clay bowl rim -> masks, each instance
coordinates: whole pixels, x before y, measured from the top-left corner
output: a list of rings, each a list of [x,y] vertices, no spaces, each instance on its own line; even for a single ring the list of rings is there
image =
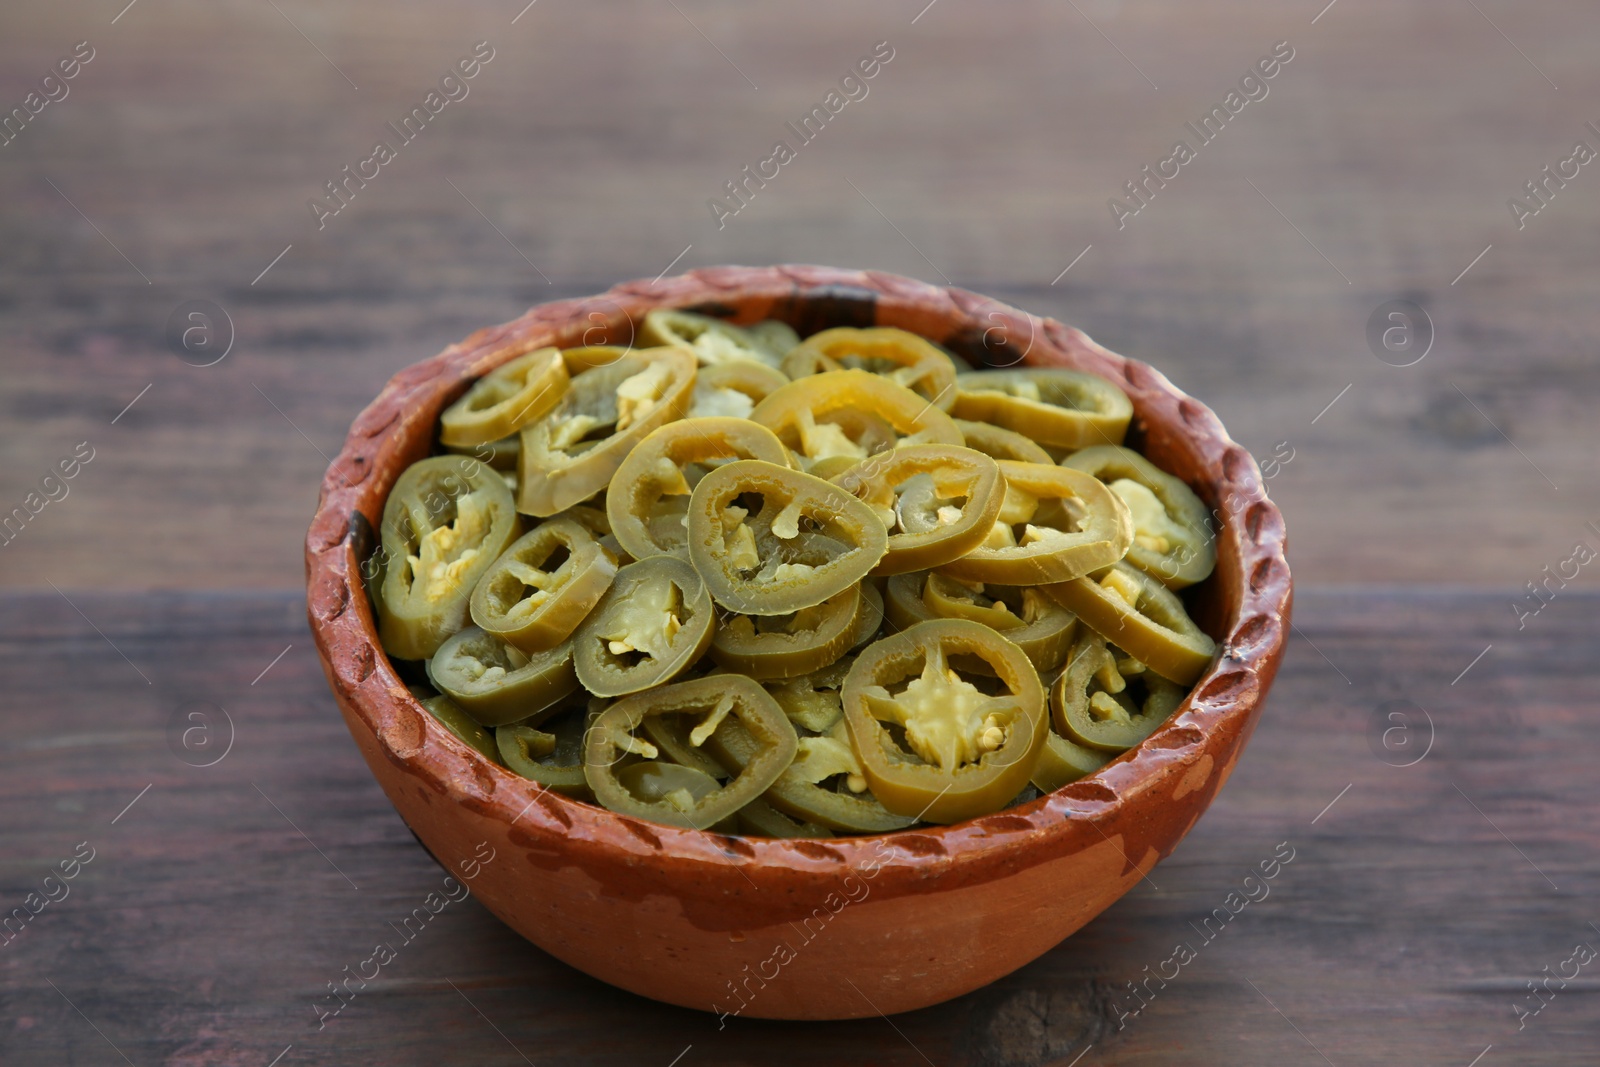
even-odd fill
[[[308,614],[318,653],[352,730],[358,717],[389,762],[423,778],[436,792],[498,822],[525,841],[601,862],[675,859],[679,870],[783,870],[836,878],[850,870],[873,869],[880,890],[923,891],[930,865],[984,879],[1023,867],[1076,835],[1085,820],[1099,827],[1154,799],[1213,748],[1227,758],[1222,768],[1204,767],[1204,803],[1156,860],[1126,855],[1127,865],[1147,871],[1185,836],[1226,779],[1249,737],[1285,647],[1292,596],[1282,515],[1268,498],[1254,458],[1228,436],[1218,417],[1146,364],[1108,351],[1081,331],[967,291],[889,274],[810,266],[704,268],[666,279],[628,281],[596,296],[541,304],[512,322],[484,329],[397,373],[353,422],[341,452],[328,467],[306,542]],[[1135,404],[1134,424],[1167,436],[1167,447],[1187,447],[1208,478],[1195,488],[1220,518],[1216,581],[1238,581],[1238,610],[1209,626],[1220,652],[1173,716],[1138,747],[1093,774],[1020,806],[952,825],[816,840],[734,836],[645,822],[556,794],[484,759],[437,723],[408,692],[379,645],[359,569],[393,481],[407,464],[430,452],[437,413],[475,378],[531,345],[575,346],[629,327],[651,307],[692,307],[749,320],[752,304],[764,312],[786,304],[791,308],[837,307],[848,317],[869,301],[873,325],[882,309],[900,323],[938,321],[987,343],[990,333],[1054,357],[1024,364],[1077,366],[1119,383]],[[1223,560],[1237,559],[1237,573],[1223,574]]]

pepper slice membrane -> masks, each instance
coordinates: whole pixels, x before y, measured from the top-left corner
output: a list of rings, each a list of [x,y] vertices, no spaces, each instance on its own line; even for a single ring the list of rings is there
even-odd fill
[[[874,643],[858,655],[841,691],[844,716],[865,780],[888,810],[935,823],[949,823],[1000,810],[1027,785],[1050,728],[1045,696],[1038,674],[1021,650],[992,629],[968,620],[926,621]],[[982,659],[994,673],[992,678],[976,676],[982,687],[963,677],[951,662],[959,656]]]
[[[1006,485],[1006,497],[987,540],[963,557],[940,566],[940,572],[963,581],[1021,585],[1066,581],[1105,567],[1122,558],[1133,538],[1132,520],[1126,504],[1095,477],[1072,468],[1008,461],[997,461]]]
[[[957,418],[955,423],[963,435],[966,447],[979,451],[997,460],[1008,460],[1050,465],[1054,461],[1047,451],[1030,439],[1019,433],[985,422],[975,422]]]
[[[852,328],[839,327],[816,333],[788,351],[782,362],[782,370],[789,378],[797,380],[811,375],[847,369],[857,369],[880,375],[914,392],[947,413],[955,406],[957,369],[947,354],[928,341],[907,331],[891,327]]]
[[[688,417],[717,416],[747,418],[761,400],[788,383],[789,379],[780,371],[766,364],[750,360],[736,359],[704,366],[698,370]]]
[[[658,428],[640,441],[618,468],[606,495],[606,515],[621,547],[636,560],[661,553],[689,560],[687,514],[692,489],[715,463],[739,459],[757,459],[786,467],[788,454],[771,430],[745,419],[728,417],[685,418]]]
[[[588,731],[585,748],[585,774],[598,802],[613,811],[676,826],[704,829],[735,815],[745,804],[761,796],[794,760],[798,740],[793,727],[772,698],[753,680],[735,675],[718,675],[681,682],[621,699],[600,713]],[[702,770],[657,760],[660,750],[634,733],[652,716],[696,714],[714,731],[730,720],[738,723],[756,743],[752,755],[724,785]],[[629,753],[643,758],[638,762],[623,762]]]
[[[916,445],[893,450],[855,464],[831,481],[869,505],[888,531],[886,553],[870,573],[876,575],[890,575],[934,567],[959,559],[988,538],[1006,497],[1005,484],[996,461],[974,450],[954,445]]]
[[[477,627],[469,625],[445,641],[426,665],[427,674],[434,687],[452,698],[464,710],[483,726],[495,726],[527,720],[534,722],[555,710],[561,702],[578,689],[570,642],[564,642],[549,650],[529,655]]]
[[[776,350],[744,328],[706,315],[677,309],[655,308],[646,313],[639,335],[641,342],[650,345],[677,346],[692,352],[701,366],[736,360],[752,360],[777,368],[783,353]]]
[[[551,516],[604,490],[629,451],[652,430],[685,414],[695,378],[695,363],[690,353],[678,348],[656,348],[634,352],[575,376],[557,407],[521,430],[517,509],[536,516]]]
[[[618,570],[608,591],[573,635],[573,659],[578,678],[589,692],[602,697],[621,696],[663,684],[692,666],[710,646],[714,628],[714,611],[706,585],[690,564],[676,557],[657,555],[632,563]]]
[[[1120,561],[1103,574],[1045,586],[1043,591],[1080,617],[1084,623],[1166,679],[1184,686],[1192,685],[1207,668],[1216,652],[1216,643],[1191,620],[1178,596],[1149,574]]]
[[[455,455],[426,458],[406,467],[390,491],[383,514],[379,563],[368,568],[381,574],[375,606],[381,645],[391,657],[412,660],[431,658],[447,637],[467,624],[471,592],[480,578],[517,535],[519,524],[509,490],[499,474],[473,457]]]
[[[1170,716],[1188,694],[1186,689],[1148,670],[1144,664],[1126,655],[1097,633],[1087,632],[1075,644],[1067,666],[1051,687],[1051,712],[1056,731],[1079,746],[1112,754],[1121,753],[1141,742]]]
[[[837,661],[855,642],[864,598],[859,584],[850,586],[816,606],[801,609],[791,614],[770,616],[732,615],[718,625],[708,654],[720,667],[760,680],[791,678],[812,673]]]
[[[490,443],[506,437],[550,411],[561,399],[570,382],[567,368],[559,349],[545,346],[523,354],[499,366],[472,384],[465,394],[444,410],[439,419],[441,443],[447,446],[473,446]]]
[[[922,397],[884,377],[859,370],[843,370],[816,374],[796,380],[765,397],[749,416],[772,430],[805,468],[819,460],[840,456],[860,460],[880,451],[912,444],[962,444],[963,437],[949,416]]]
[[[1094,374],[1058,368],[973,371],[957,375],[957,396],[953,411],[960,419],[991,423],[1016,432],[1040,444],[1075,449],[1100,444],[1121,445],[1132,415],[1132,404],[1126,394],[1114,384]]]
[[[1213,572],[1216,556],[1214,538],[1209,534],[1209,512],[1194,491],[1183,481],[1157,467],[1140,453],[1120,446],[1101,445],[1075,451],[1061,464],[1092,474],[1103,482],[1128,505],[1134,526],[1134,536],[1125,560],[1158,579],[1170,589],[1179,589],[1203,580]]]
[[[550,718],[537,724],[520,722],[497,727],[494,732],[495,744],[501,760],[511,771],[552,791],[579,799],[592,800],[583,767],[583,741],[589,717],[582,703],[569,702]]]
[[[758,460],[736,460],[705,474],[691,495],[688,518],[689,556],[716,601],[730,610],[746,615],[783,615],[822,603],[860,580],[884,556],[888,534],[869,507],[839,487],[799,471]]]
[[[928,619],[959,618],[981,623],[997,631],[1022,650],[1042,676],[1063,665],[1079,628],[1077,617],[1035,588],[976,583],[967,584],[936,573],[918,572],[889,579],[886,609],[891,623],[901,630]],[[981,673],[982,665],[974,662],[973,667]]]
[[[529,654],[547,650],[566,640],[609,588],[617,567],[589,530],[572,518],[554,518],[541,524],[506,548],[475,586],[470,604],[473,623]]]

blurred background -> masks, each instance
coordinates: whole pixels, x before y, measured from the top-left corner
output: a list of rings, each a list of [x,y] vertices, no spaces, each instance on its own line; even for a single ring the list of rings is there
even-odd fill
[[[0,446],[0,750],[0,908],[16,908],[82,839],[101,857],[0,953],[0,1061],[240,1064],[465,1062],[1039,1064],[1223,1062],[1591,1063],[1600,999],[1573,995],[1528,1001],[1527,981],[1568,960],[1597,917],[1594,576],[1572,562],[1576,542],[1600,549],[1596,227],[1600,224],[1600,6],[1502,1],[826,0],[453,0],[36,0],[0,8]],[[304,623],[302,542],[322,474],[353,419],[389,376],[483,326],[624,281],[722,264],[813,263],[883,270],[966,288],[1079,327],[1206,402],[1259,461],[1287,521],[1298,608],[1288,657],[1249,757],[1183,847],[1102,918],[1025,970],[958,1002],[899,1018],[822,1026],[738,1025],[621,995],[548,958],[467,903],[324,1033],[311,1006],[441,875],[370,779],[333,708]],[[1282,840],[1300,850],[1278,887],[1125,1033],[1116,1016],[1140,975]],[[768,160],[781,140],[795,155],[738,202],[726,185]],[[202,753],[184,731],[195,706],[209,709]],[[792,129],[820,107],[828,121],[805,140]],[[428,121],[407,139],[395,131],[417,106]],[[1392,741],[1397,705],[1419,732]]]

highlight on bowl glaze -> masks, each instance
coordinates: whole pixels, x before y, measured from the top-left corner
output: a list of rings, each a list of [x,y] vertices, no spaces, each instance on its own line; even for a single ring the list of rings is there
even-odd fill
[[[720,1014],[793,1019],[839,1019],[900,1012],[938,1003],[989,983],[1042,955],[1126,893],[1185,837],[1230,775],[1255,724],[1284,652],[1292,595],[1281,513],[1267,497],[1257,465],[1210,411],[1144,363],[1114,354],[1078,330],[975,294],[888,274],[808,266],[706,268],[668,279],[629,281],[599,296],[542,304],[510,323],[485,329],[396,374],[357,419],[326,474],[306,544],[309,619],[323,667],[345,722],[379,784],[423,844],[452,872],[476,862],[472,888],[490,911],[541,949],[596,978],[654,999]],[[1144,742],[1095,773],[1029,803],[951,826],[824,840],[750,838],[650,824],[558,795],[482,759],[431,718],[410,694],[381,649],[360,572],[390,488],[404,467],[430,453],[439,413],[477,377],[534,345],[632,344],[635,324],[653,307],[680,307],[742,323],[777,317],[805,335],[833,326],[895,326],[937,341],[979,367],[1059,366],[1094,372],[1120,385],[1135,405],[1127,443],[1192,486],[1219,522],[1215,574],[1184,593],[1191,615],[1219,643],[1219,654],[1178,710]]]

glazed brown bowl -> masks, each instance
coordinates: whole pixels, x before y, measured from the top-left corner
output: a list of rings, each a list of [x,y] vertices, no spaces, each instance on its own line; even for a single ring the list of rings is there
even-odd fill
[[[544,304],[506,325],[486,329],[395,375],[357,419],[325,477],[306,545],[309,619],[323,667],[350,731],[387,796],[426,847],[451,870],[477,870],[470,887],[495,915],[542,949],[597,978],[648,997],[702,1010],[771,1018],[838,1019],[905,1011],[944,1001],[995,980],[1041,955],[1121,897],[1186,835],[1226,780],[1249,738],[1284,651],[1291,599],[1284,526],[1249,453],[1231,440],[1214,414],[1147,365],[1101,348],[1080,331],[965,291],[889,275],[815,267],[723,268],[618,286],[602,296]],[[660,306],[687,308],[743,323],[778,317],[805,334],[837,325],[901,327],[942,343],[976,365],[1066,366],[1093,372],[1120,384],[1135,405],[1128,443],[1191,485],[1219,519],[1216,573],[1185,594],[1190,612],[1219,645],[1219,654],[1178,711],[1143,743],[1100,771],[1030,803],[952,826],[821,840],[752,839],[646,823],[555,794],[488,762],[459,742],[418,705],[380,647],[359,572],[391,486],[405,466],[430,453],[439,412],[486,371],[534,345],[629,344],[645,311]]]

